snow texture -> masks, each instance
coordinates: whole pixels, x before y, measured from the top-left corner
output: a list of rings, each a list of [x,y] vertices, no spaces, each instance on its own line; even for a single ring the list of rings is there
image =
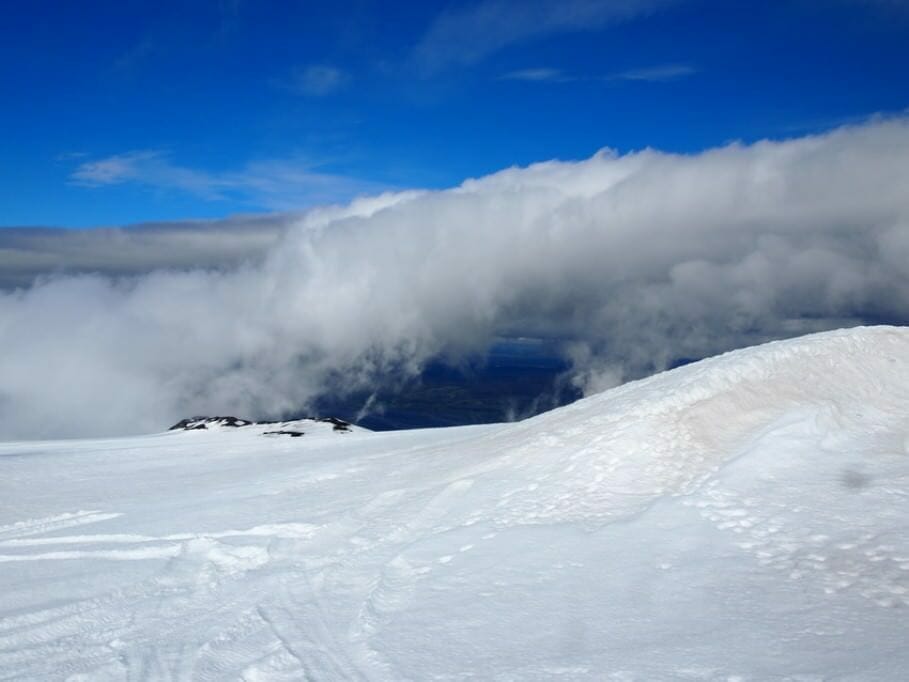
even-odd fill
[[[403,680],[836,680],[905,679],[909,660],[909,328],[875,327],[825,333],[741,350],[638,381],[516,424],[380,433],[355,428],[340,435],[326,421],[189,430],[121,439],[0,444],[0,679],[69,680]],[[303,438],[262,438],[272,430],[304,430]]]

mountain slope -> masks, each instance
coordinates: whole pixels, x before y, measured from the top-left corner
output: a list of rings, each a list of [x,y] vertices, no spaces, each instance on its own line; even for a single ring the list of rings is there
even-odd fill
[[[329,424],[307,424],[301,437],[262,437],[265,426],[172,432],[132,439],[0,444],[0,679],[469,679],[901,679],[908,666],[909,546],[909,329],[876,327],[833,332],[737,351],[627,385],[516,424],[386,433],[333,432]]]

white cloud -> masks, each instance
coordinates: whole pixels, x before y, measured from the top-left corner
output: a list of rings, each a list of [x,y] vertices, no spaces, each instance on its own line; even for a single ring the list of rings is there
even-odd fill
[[[563,0],[557,3],[550,0],[481,0],[477,2],[454,5],[437,16],[414,49],[413,58],[420,68],[429,73],[453,66],[476,64],[492,54],[511,45],[560,33],[596,30],[606,25],[631,19],[669,4],[673,0]]]
[[[70,182],[91,188],[131,183],[157,189],[171,190],[190,194],[209,201],[236,200],[258,209],[287,210],[299,209],[316,204],[350,200],[353,196],[384,191],[388,186],[366,180],[320,171],[313,164],[297,159],[274,159],[250,162],[240,170],[215,172],[191,168],[174,163],[168,154],[159,150],[139,150],[83,162],[70,174]]]
[[[0,296],[0,437],[119,433],[162,428],[186,414],[224,412],[263,417],[302,407],[331,380],[340,387],[369,386],[382,371],[413,372],[430,356],[481,350],[495,336],[543,336],[565,340],[565,353],[577,362],[576,382],[593,389],[664,367],[680,358],[696,357],[771,338],[873,318],[909,320],[909,120],[902,117],[781,142],[734,144],[692,155],[673,155],[650,150],[620,156],[607,151],[580,162],[551,162],[506,170],[447,191],[397,194],[311,212],[290,228],[260,263],[220,271],[158,272],[122,281],[96,276],[52,278],[28,289]]]
[[[161,161],[162,153],[154,150],[143,150],[114,155],[101,159],[84,162],[71,174],[70,178],[73,183],[89,186],[98,186],[116,184],[136,180],[148,175],[150,169],[156,168]]]

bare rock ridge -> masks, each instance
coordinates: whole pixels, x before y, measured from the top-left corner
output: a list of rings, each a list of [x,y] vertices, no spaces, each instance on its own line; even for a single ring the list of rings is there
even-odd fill
[[[255,423],[249,420],[245,420],[230,416],[221,417],[221,416],[210,417],[204,416],[194,416],[196,417],[185,418],[172,426],[167,430],[206,430],[211,426],[234,427],[241,427],[250,425]]]
[[[172,431],[183,431],[206,430],[224,428],[240,428],[252,426],[259,426],[274,425],[298,427],[307,422],[312,423],[322,423],[332,425],[332,431],[342,433],[351,432],[351,423],[334,417],[318,418],[306,418],[289,421],[256,421],[243,419],[232,416],[195,416],[188,418],[182,419],[167,430]],[[261,435],[286,435],[292,437],[300,437],[306,433],[298,428],[281,428],[271,431],[266,431]]]

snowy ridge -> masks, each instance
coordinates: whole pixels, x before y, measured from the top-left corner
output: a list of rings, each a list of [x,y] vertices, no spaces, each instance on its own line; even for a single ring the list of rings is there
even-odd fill
[[[513,520],[532,518],[549,521],[611,517],[632,511],[661,495],[686,493],[717,471],[721,464],[741,454],[759,432],[794,417],[811,422],[814,432],[826,435],[830,445],[835,433],[865,432],[874,420],[874,429],[903,428],[909,403],[909,329],[876,327],[835,331],[738,350],[628,384],[525,421],[503,430],[498,437],[506,451],[501,462],[484,462],[483,466],[506,466],[541,484],[545,480],[558,488],[547,495],[536,487],[523,496]],[[909,441],[893,443],[894,452],[907,452]]]
[[[399,680],[452,679],[549,680],[902,679],[909,666],[909,382],[909,328],[875,327],[832,332],[740,350],[623,386],[521,423],[392,433],[335,433],[327,422],[178,431],[135,439],[0,444],[0,679],[93,679]],[[306,431],[304,438],[262,438],[275,429]]]

